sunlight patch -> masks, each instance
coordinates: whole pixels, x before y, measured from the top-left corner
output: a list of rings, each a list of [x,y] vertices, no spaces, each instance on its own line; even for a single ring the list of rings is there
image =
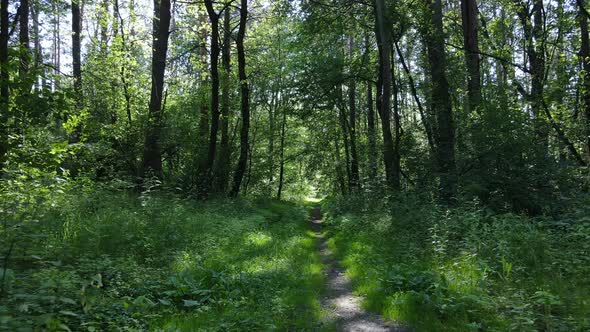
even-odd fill
[[[268,244],[272,241],[272,237],[269,235],[263,232],[257,231],[259,232],[252,232],[247,234],[246,237],[246,242],[247,244],[259,247],[264,246]]]
[[[195,266],[195,262],[199,261],[202,257],[198,254],[186,251],[180,251],[176,257],[172,265],[174,270],[174,271],[178,272],[190,269]]]

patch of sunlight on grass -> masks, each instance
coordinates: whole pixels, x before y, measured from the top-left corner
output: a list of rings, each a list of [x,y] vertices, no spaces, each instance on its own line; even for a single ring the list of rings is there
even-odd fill
[[[408,322],[415,324],[419,331],[441,331],[440,321],[437,316],[437,312],[429,299],[428,295],[421,293],[410,291],[408,292],[398,292],[384,298],[383,318],[390,320]],[[448,330],[455,330],[450,328]]]
[[[448,282],[448,286],[449,290],[456,291],[460,293],[467,293],[472,291],[482,282],[487,278],[487,274],[486,269],[477,264],[475,257],[470,254],[464,254],[456,259],[445,264],[442,268],[442,273]]]
[[[278,257],[270,258],[267,256],[259,256],[244,262],[244,267],[247,272],[253,273],[262,274],[266,272],[275,272],[279,270],[287,270],[289,266],[289,259],[286,257]]]
[[[246,234],[245,238],[246,244],[252,245],[255,246],[260,247],[264,246],[268,244],[272,241],[272,237],[264,232],[260,231],[255,231],[257,232],[251,232]]]
[[[310,260],[308,265],[304,267],[304,273],[312,275],[319,275],[322,273],[323,265],[320,263],[313,262],[318,259],[316,257],[312,257],[314,258]]]
[[[184,251],[180,251],[176,256],[172,264],[172,267],[175,272],[179,272],[183,271],[188,270],[195,266],[196,262],[199,262],[202,258],[200,255],[194,252]]]
[[[318,203],[322,201],[323,199],[324,198],[312,197],[306,197],[305,200],[305,202],[310,203]]]

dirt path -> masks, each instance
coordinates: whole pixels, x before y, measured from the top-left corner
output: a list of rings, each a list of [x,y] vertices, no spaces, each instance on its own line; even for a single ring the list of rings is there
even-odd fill
[[[394,331],[403,332],[408,331],[401,327],[385,322],[377,315],[370,313],[363,309],[361,305],[362,297],[353,294],[351,280],[345,275],[344,270],[334,256],[327,246],[327,242],[328,238],[322,232],[322,216],[320,208],[316,207],[312,212],[311,226],[318,239],[318,248],[325,268],[324,272],[327,279],[327,295],[322,300],[322,307],[329,315],[328,319],[335,322],[337,331],[364,332],[377,332]]]

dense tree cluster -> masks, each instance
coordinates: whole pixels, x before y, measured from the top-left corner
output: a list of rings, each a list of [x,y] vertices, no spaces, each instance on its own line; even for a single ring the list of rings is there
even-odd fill
[[[570,186],[560,183],[582,173],[590,155],[590,108],[588,86],[588,13],[583,0],[576,3],[533,1],[461,1],[460,6],[438,0],[411,3],[416,10],[407,10],[404,1],[376,0],[372,2],[338,1],[221,2],[153,2],[153,29],[145,29],[140,18],[148,16],[150,4],[132,1],[60,2],[2,0],[0,42],[2,127],[0,157],[4,171],[14,170],[32,158],[32,148],[40,159],[44,153],[59,150],[56,167],[95,178],[126,177],[164,181],[201,197],[244,192],[281,196],[284,190],[303,191],[302,182],[314,183],[326,192],[389,191],[417,189],[450,204],[471,196],[498,207],[541,213],[546,200],[565,195]]]

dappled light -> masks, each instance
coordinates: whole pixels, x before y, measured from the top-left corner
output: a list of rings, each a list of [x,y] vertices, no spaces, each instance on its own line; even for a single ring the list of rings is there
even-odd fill
[[[0,331],[75,331],[232,332],[236,331],[385,332],[590,331],[590,0],[365,0],[0,0]]]

